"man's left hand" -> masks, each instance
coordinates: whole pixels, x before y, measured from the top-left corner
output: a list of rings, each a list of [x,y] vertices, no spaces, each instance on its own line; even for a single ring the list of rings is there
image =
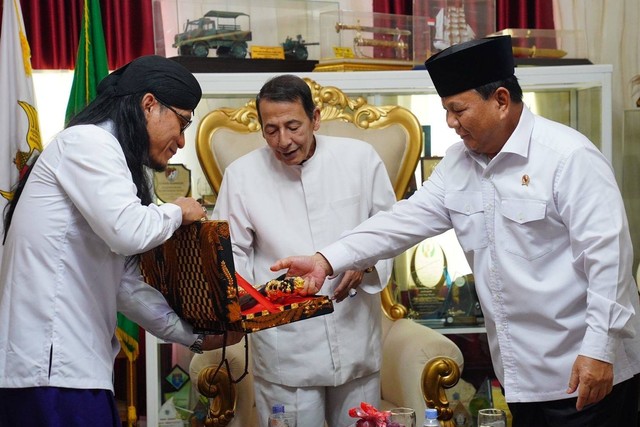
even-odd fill
[[[222,347],[226,344],[228,346],[235,344],[239,342],[243,339],[245,335],[243,332],[233,331],[228,331],[226,343],[224,341],[224,334],[214,335],[206,335],[204,341],[202,345],[202,350],[205,351],[217,349]]]
[[[340,302],[350,295],[349,292],[352,289],[357,292],[357,288],[361,283],[364,275],[364,271],[348,270],[344,274],[342,279],[339,284],[336,288],[334,292],[333,297],[336,301],[336,302]]]
[[[570,394],[578,390],[578,396],[576,406],[576,410],[581,410],[586,406],[600,401],[613,390],[613,365],[610,363],[579,355],[574,363],[572,370],[567,393]]]

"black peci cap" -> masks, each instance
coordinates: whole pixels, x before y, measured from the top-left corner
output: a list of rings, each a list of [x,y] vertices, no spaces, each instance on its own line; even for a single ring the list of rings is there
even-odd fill
[[[499,36],[473,40],[455,45],[433,55],[425,62],[425,66],[431,78],[440,97],[445,97],[453,95],[510,77],[514,74],[514,63],[511,40],[511,36]]]

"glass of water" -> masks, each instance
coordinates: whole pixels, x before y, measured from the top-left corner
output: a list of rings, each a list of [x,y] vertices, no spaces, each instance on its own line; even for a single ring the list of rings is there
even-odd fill
[[[503,410],[494,408],[490,408],[486,409],[480,409],[478,412],[478,427],[506,427],[506,414]]]
[[[390,413],[388,427],[416,427],[416,415],[414,410],[410,408],[398,407],[390,410]]]

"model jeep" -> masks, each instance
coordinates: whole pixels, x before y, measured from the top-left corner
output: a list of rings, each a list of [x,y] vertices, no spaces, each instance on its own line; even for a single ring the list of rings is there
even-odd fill
[[[187,21],[183,32],[175,35],[173,47],[177,47],[179,55],[186,56],[207,57],[210,49],[216,49],[216,56],[221,57],[242,58],[246,56],[248,47],[247,42],[253,40],[251,31],[243,30],[236,20],[246,18],[246,28],[250,28],[250,19],[248,14],[237,12],[219,11],[211,10],[201,18]]]

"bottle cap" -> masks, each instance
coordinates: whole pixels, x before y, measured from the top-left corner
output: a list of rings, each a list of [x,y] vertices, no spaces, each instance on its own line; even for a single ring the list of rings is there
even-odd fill
[[[272,407],[272,413],[274,414],[279,413],[283,413],[285,412],[285,408],[283,404],[274,404]]]
[[[438,415],[437,409],[433,408],[426,408],[425,411],[425,418],[428,419],[437,419]]]

